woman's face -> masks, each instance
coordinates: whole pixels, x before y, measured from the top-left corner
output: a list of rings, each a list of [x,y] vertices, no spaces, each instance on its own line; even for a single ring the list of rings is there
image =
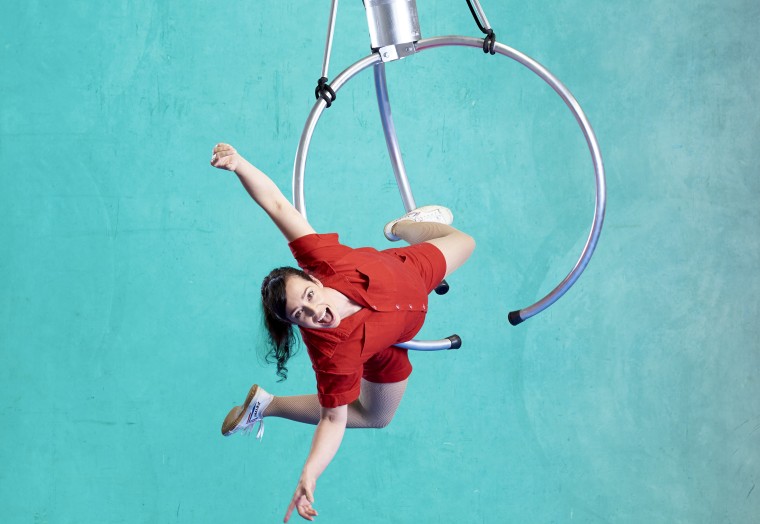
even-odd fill
[[[286,320],[301,327],[315,329],[333,328],[338,326],[340,322],[340,316],[330,299],[331,295],[317,279],[306,280],[298,276],[292,276],[287,279],[285,288],[286,294]]]

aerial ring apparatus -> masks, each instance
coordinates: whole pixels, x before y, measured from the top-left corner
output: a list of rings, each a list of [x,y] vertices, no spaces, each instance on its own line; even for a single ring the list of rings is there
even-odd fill
[[[415,41],[405,50],[411,53],[442,47],[456,46],[478,48],[508,57],[528,68],[548,84],[562,99],[573,114],[583,133],[592,158],[595,176],[596,195],[594,213],[591,229],[579,259],[569,273],[553,290],[532,305],[509,312],[508,319],[512,325],[517,325],[546,309],[563,296],[577,280],[588,264],[597,244],[603,224],[606,204],[606,187],[602,157],[595,134],[585,114],[577,101],[566,87],[542,65],[519,51],[493,40],[491,29],[491,40],[462,36],[442,36]],[[328,85],[332,93],[331,97],[317,95],[317,99],[305,123],[296,154],[293,173],[293,195],[295,208],[306,217],[304,187],[305,168],[310,143],[318,121],[324,110],[335,98],[335,94],[352,78],[362,71],[372,66],[374,70],[377,99],[391,161],[404,205],[408,211],[416,207],[406,175],[391,117],[384,72],[385,62],[402,57],[396,56],[389,59],[383,48],[351,65],[334,78]],[[410,341],[399,346],[420,350],[453,349],[461,344],[459,337],[453,335],[440,341]],[[320,79],[322,85],[327,85],[325,80]],[[396,51],[391,45],[391,53]],[[327,76],[323,69],[323,78]]]

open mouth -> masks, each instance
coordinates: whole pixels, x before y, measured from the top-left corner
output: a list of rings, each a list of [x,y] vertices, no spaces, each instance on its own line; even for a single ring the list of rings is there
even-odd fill
[[[324,311],[320,317],[316,321],[318,324],[327,325],[331,324],[334,318],[332,313],[329,308],[330,307],[326,307]]]

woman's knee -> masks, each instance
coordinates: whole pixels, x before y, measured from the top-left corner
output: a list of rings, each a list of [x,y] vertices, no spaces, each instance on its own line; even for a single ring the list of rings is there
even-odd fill
[[[465,260],[471,256],[475,249],[476,245],[475,239],[471,236],[463,232],[459,231],[459,234],[463,235],[462,248],[465,254]]]
[[[378,429],[384,428],[388,426],[392,420],[395,413],[380,413],[368,418],[368,427]]]
[[[428,241],[437,246],[442,253],[446,262],[446,276],[451,274],[469,259],[473,252],[476,246],[474,238],[467,234],[457,230],[456,232],[441,238]]]

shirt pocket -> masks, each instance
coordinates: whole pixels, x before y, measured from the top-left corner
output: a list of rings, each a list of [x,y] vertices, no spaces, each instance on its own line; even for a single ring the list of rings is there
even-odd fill
[[[397,276],[389,267],[387,261],[375,260],[361,264],[357,268],[358,272],[367,278],[368,286],[367,293],[380,293],[380,296],[385,297],[392,296],[397,290]]]

